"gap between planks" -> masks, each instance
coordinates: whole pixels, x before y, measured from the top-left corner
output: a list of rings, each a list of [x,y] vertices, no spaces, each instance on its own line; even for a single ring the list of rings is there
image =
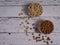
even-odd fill
[[[29,6],[27,5],[0,5],[0,7],[7,7],[12,6],[10,7],[19,6]],[[44,6],[60,6],[60,5],[55,4],[52,4],[48,5],[41,5]]]
[[[24,33],[26,32],[0,32],[0,34],[5,34],[9,33],[14,34]],[[30,33],[37,33],[35,32],[27,32]],[[55,33],[60,33],[60,32],[52,32]]]
[[[11,17],[0,17],[1,18],[19,18],[21,17],[15,17],[17,16],[13,17],[9,16]],[[60,16],[40,16],[43,17],[59,17],[60,19]],[[30,16],[24,16],[26,17],[22,17],[24,18],[28,18]],[[31,17],[29,18],[33,18],[35,17]],[[21,18],[21,19],[22,19],[23,18]]]

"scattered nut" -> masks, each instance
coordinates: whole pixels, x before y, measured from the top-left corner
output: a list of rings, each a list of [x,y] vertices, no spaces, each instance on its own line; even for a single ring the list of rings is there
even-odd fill
[[[43,42],[46,42],[44,39]]]
[[[42,40],[44,40],[44,37],[42,37]]]
[[[50,42],[53,43],[53,41]]]
[[[29,24],[29,22],[26,23]]]
[[[36,25],[34,23],[31,25]]]
[[[36,39],[34,35],[33,38],[34,39]]]
[[[22,25],[24,22],[21,22]]]
[[[23,24],[18,24],[21,26]]]
[[[27,40],[30,41],[31,41],[31,39]]]
[[[36,27],[33,27],[34,30]]]
[[[30,28],[28,27],[30,26],[26,26],[26,29]]]
[[[10,35],[11,35],[11,33],[7,33]]]
[[[28,21],[30,18],[32,17],[28,17]]]
[[[28,22],[28,20],[25,20],[25,22]]]
[[[31,34],[34,35],[34,33]]]
[[[47,40],[51,40],[50,37],[47,37],[46,41]]]
[[[45,42],[48,44],[46,45],[49,45],[49,42]]]
[[[18,15],[21,16],[19,15],[23,15],[23,13],[19,13]]]
[[[47,37],[46,34],[45,37]]]
[[[40,36],[40,34],[37,35]]]
[[[28,30],[24,29],[26,30],[24,30],[27,36],[28,36]]]
[[[32,30],[32,28],[29,29]]]

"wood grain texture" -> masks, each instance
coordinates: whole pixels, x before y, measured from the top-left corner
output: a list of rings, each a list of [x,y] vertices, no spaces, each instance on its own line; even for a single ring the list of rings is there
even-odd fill
[[[25,5],[33,2],[37,2],[41,4],[42,5],[60,5],[60,0],[0,0],[0,5]],[[2,2],[2,3],[1,4],[1,2]]]
[[[49,45],[60,45],[60,28],[59,30],[60,26],[60,0],[0,0],[0,45],[47,45],[41,41],[42,42],[37,42],[36,44],[36,41],[32,39],[32,34],[33,31],[35,34],[34,29],[30,30],[29,28],[29,34],[28,32],[29,36],[26,36],[25,32],[24,31],[24,26],[23,28],[24,24],[26,26],[32,27],[30,28],[34,27],[32,25],[32,23],[34,23],[40,20],[47,20],[47,19],[52,21],[54,24],[54,29],[53,33],[52,33],[49,35],[48,35],[53,41],[53,43],[52,44],[50,43]],[[30,18],[32,19],[28,20],[29,24],[30,25],[26,24],[25,20],[26,20],[28,16],[29,18],[29,16],[26,11],[27,9],[28,4],[33,2],[37,2],[41,4],[43,8],[43,13],[41,17],[35,18]],[[19,17],[18,13],[19,15],[19,13],[23,13],[24,19]],[[18,25],[22,23],[23,22],[22,26],[20,25]],[[27,40],[31,39],[30,41]],[[36,34],[38,34],[37,32]]]
[[[4,6],[6,7],[2,6],[4,7],[0,7],[0,17],[19,17],[18,13],[19,15],[19,13],[23,13],[24,18],[25,17],[28,17],[29,16],[27,11],[26,13],[27,9],[27,6]],[[43,7],[43,11],[42,16],[60,16],[60,6],[41,6]]]
[[[54,17],[48,16],[50,17],[46,16],[42,16],[39,18],[31,18],[29,21],[28,18],[26,18],[22,19],[18,17],[16,18],[10,18],[12,17],[8,18],[0,18],[0,32],[24,32],[24,30],[26,26],[30,26],[28,27],[33,28],[32,24],[36,22],[39,23],[36,21],[45,20],[51,20],[53,22],[54,26],[54,32],[60,32],[59,28],[60,26],[60,17]],[[29,28],[29,32],[34,32],[34,29],[30,30]],[[26,21],[25,23],[26,20],[30,23],[28,25]],[[56,22],[56,20],[57,20],[57,21]],[[20,24],[21,24],[21,25],[20,26]],[[24,27],[24,26],[25,26],[25,27]]]
[[[29,33],[29,36],[26,36],[25,33],[15,33],[10,35],[8,34],[0,34],[0,45],[47,45],[41,41],[42,42],[37,42],[34,40],[33,39],[31,35],[31,33]],[[60,37],[59,39],[60,35],[59,36],[60,33],[53,33],[48,36],[52,36],[50,37],[53,41],[53,43],[52,44],[50,43],[49,45],[59,45],[60,44],[59,40],[60,42]],[[28,40],[31,39],[30,41]]]

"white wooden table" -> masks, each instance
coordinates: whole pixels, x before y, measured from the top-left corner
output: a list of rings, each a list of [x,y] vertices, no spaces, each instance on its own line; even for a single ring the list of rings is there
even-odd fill
[[[60,45],[60,0],[0,0],[0,45],[46,45],[42,42],[38,42],[36,43],[32,38],[31,33],[29,33],[29,34],[28,38],[25,34],[23,26],[19,26],[19,24],[23,21],[24,23],[24,20],[26,20],[28,16],[29,15],[25,14],[25,7],[27,7],[28,4],[33,2],[37,2],[41,4],[43,8],[43,13],[41,17],[37,18],[32,18],[28,21],[30,21],[30,25],[28,26],[32,27],[32,25],[31,24],[35,22],[39,19],[47,19],[51,20],[54,24],[54,29],[53,33],[49,35],[52,39],[53,41],[53,43],[49,45]],[[21,13],[22,11],[24,16],[26,18],[24,19],[19,18],[18,13]],[[28,32],[30,32],[34,32],[33,28],[31,31]],[[28,41],[28,40],[30,37],[31,41]],[[23,24],[26,25],[26,23]],[[10,35],[8,34],[11,33]],[[23,10],[24,10],[24,11],[23,11]]]

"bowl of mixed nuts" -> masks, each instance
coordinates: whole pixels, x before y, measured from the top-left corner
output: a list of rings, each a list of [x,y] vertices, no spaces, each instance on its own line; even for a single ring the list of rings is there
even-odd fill
[[[54,27],[53,23],[49,20],[43,20],[45,21],[41,21],[39,27],[40,30],[39,31],[44,34],[49,34],[53,32],[54,28]]]
[[[43,13],[43,9],[41,5],[38,3],[31,3],[28,7],[28,14],[33,17],[38,17]]]

